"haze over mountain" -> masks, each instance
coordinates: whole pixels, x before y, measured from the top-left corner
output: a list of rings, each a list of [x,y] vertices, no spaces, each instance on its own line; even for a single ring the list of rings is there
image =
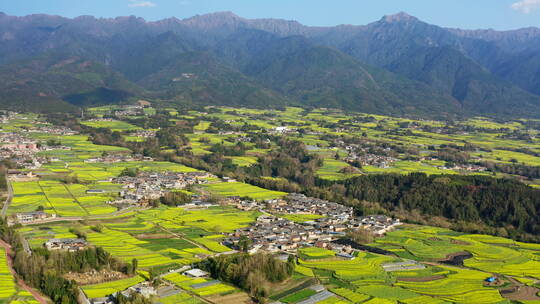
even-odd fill
[[[194,103],[228,105],[264,106],[301,105],[320,107],[333,107],[373,113],[437,115],[446,114],[495,115],[540,117],[540,29],[532,28],[510,31],[448,29],[428,24],[405,13],[387,16],[365,26],[308,27],[294,21],[271,19],[246,20],[227,11],[180,20],[173,17],[152,23],[133,16],[102,20],[87,15],[72,19],[49,15],[9,16],[0,12],[0,105],[48,110],[69,109],[76,105],[122,102],[130,98],[144,98],[171,103]]]

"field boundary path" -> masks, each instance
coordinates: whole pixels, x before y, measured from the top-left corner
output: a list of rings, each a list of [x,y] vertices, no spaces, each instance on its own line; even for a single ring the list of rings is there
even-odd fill
[[[50,302],[36,290],[27,285],[22,279],[18,278],[17,274],[13,268],[12,265],[13,265],[13,261],[11,256],[12,254],[12,250],[10,245],[2,240],[0,240],[0,246],[1,246],[5,249],[6,253],[6,258],[8,266],[8,267],[14,278],[17,278],[17,282],[18,286],[30,293],[40,304],[46,304]]]
[[[0,215],[1,215],[2,219],[5,219],[7,214],[7,212],[13,198],[13,190],[10,180],[9,182],[9,178],[6,177],[7,187],[8,191],[8,195],[5,201]]]

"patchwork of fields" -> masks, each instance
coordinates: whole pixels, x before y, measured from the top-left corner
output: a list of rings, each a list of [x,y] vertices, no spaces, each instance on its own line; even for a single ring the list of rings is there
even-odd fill
[[[162,206],[150,209],[134,209],[120,215],[107,201],[115,199],[122,188],[108,181],[126,170],[192,172],[198,170],[182,165],[166,161],[103,163],[91,163],[84,160],[101,156],[104,152],[131,153],[125,148],[92,144],[85,135],[61,136],[32,132],[31,137],[44,142],[53,138],[71,149],[43,151],[39,155],[55,159],[38,170],[39,179],[28,181],[13,181],[14,197],[7,214],[40,210],[62,217],[81,217],[85,220],[25,226],[19,229],[32,248],[40,247],[50,238],[76,238],[81,233],[91,245],[102,247],[113,256],[125,262],[137,259],[140,269],[166,271],[199,262],[207,257],[232,251],[221,243],[226,234],[248,226],[262,213],[258,211],[241,211],[231,207],[219,206],[202,209],[175,208]],[[421,226],[407,226],[375,240],[371,246],[386,250],[395,255],[381,255],[363,251],[354,253],[354,259],[340,257],[333,251],[320,248],[299,249],[296,270],[291,282],[312,281],[322,283],[333,294],[317,304],[368,303],[424,304],[511,303],[502,296],[499,289],[485,284],[487,278],[496,275],[508,286],[513,286],[510,278],[530,287],[540,285],[540,245],[523,243],[493,236],[458,233],[447,229]],[[447,162],[429,157],[435,146],[472,144],[478,147],[469,153],[474,160],[487,160],[502,164],[517,163],[532,166],[539,166],[540,141],[537,136],[529,140],[505,138],[497,130],[526,130],[524,124],[517,121],[504,123],[475,118],[457,124],[485,130],[471,133],[447,134],[427,129],[446,127],[442,122],[412,120],[374,115],[350,115],[337,111],[314,110],[307,113],[297,108],[288,108],[284,111],[224,108],[208,115],[193,111],[182,113],[174,112],[176,123],[186,119],[199,119],[193,134],[188,134],[190,151],[197,156],[209,155],[214,144],[233,146],[237,137],[249,137],[249,133],[227,134],[205,132],[213,126],[211,118],[226,120],[233,126],[256,126],[270,131],[285,124],[298,127],[302,132],[289,134],[290,138],[302,141],[321,157],[323,163],[316,172],[318,177],[328,180],[341,180],[362,174],[423,172],[427,174],[470,174],[457,169],[446,168]],[[333,148],[328,136],[347,136],[352,135],[372,139],[382,146],[397,144],[405,150],[414,146],[418,153],[413,157],[404,152],[393,154],[398,160],[387,166],[366,165],[351,171],[351,166],[344,159],[348,154],[344,148]],[[176,286],[179,292],[159,300],[163,304],[175,303],[194,304],[203,303],[200,298],[212,298],[215,303],[231,295],[247,296],[235,287],[208,279],[193,279],[174,272],[163,277],[168,282]],[[188,193],[202,193],[222,197],[247,197],[257,201],[283,197],[287,193],[265,189],[241,182],[221,182],[213,178],[209,183],[187,188]],[[5,253],[0,250],[0,303],[30,303],[29,295],[19,292],[6,264]],[[275,147],[275,143],[257,144],[246,140],[246,152],[241,156],[225,156],[224,161],[242,167],[250,167]],[[88,297],[102,297],[146,280],[141,274],[132,278],[82,287]],[[140,127],[121,121],[85,121],[84,125],[120,131],[125,136]],[[318,293],[305,286],[279,296],[280,302],[295,304],[309,299]],[[415,260],[425,268],[412,270],[386,271],[383,264]],[[308,214],[279,215],[298,223],[315,220],[321,216]],[[450,266],[444,262],[459,254],[470,255],[461,266]],[[4,126],[4,130],[19,130],[20,126],[31,127],[25,120],[18,120]],[[96,115],[107,114],[111,107],[95,108]],[[404,132],[403,124],[414,124],[412,131]],[[264,173],[266,179],[279,182],[280,178]],[[341,130],[342,124],[349,124],[353,131]],[[145,111],[147,115],[155,113],[154,109]],[[98,194],[88,190],[104,190]],[[524,300],[520,303],[540,303]],[[273,119],[264,119],[269,113]]]

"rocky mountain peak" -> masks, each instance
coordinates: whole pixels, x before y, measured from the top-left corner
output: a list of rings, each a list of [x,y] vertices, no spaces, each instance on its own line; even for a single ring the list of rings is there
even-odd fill
[[[408,14],[404,12],[399,12],[399,13],[392,15],[387,15],[382,18],[382,21],[390,23],[397,22],[405,22],[418,21],[418,18],[415,17]]]

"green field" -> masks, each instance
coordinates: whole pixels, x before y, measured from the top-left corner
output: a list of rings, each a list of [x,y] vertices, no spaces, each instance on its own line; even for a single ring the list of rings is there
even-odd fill
[[[113,131],[131,131],[140,129],[140,127],[135,126],[126,122],[114,120],[112,121],[82,121],[81,124],[91,127],[96,128],[108,128],[112,130]]]
[[[145,279],[140,276],[136,276],[131,278],[115,281],[108,282],[94,285],[83,286],[82,289],[89,299],[94,298],[104,297],[112,294],[116,292],[122,291],[138,283],[145,281]]]
[[[163,304],[200,304],[205,303],[200,300],[192,296],[185,292],[181,292],[171,296],[159,299],[159,302]]]
[[[13,276],[10,271],[7,264],[6,253],[4,249],[0,247],[0,303],[5,300],[10,298],[17,293],[16,286]]]
[[[290,303],[296,303],[304,300],[316,294],[316,292],[310,289],[305,289],[280,299],[281,302],[289,304]]]
[[[204,297],[213,295],[226,294],[237,291],[234,287],[221,283],[220,283],[206,287],[196,289],[191,286],[195,285],[211,281],[203,278],[198,278],[194,279],[177,273],[173,273],[162,277],[166,280],[187,291],[194,293],[199,296]]]
[[[262,188],[239,182],[232,182],[230,183],[220,183],[204,185],[204,189],[209,191],[217,195],[226,197],[231,196],[248,197],[253,199],[258,200],[272,199],[282,197],[286,195],[286,193],[282,192],[267,190]]]
[[[349,178],[360,174],[345,174],[339,171],[345,168],[350,166],[347,163],[339,160],[331,159],[324,159],[324,163],[322,167],[316,172],[318,176],[325,179],[334,180],[339,180]]]

